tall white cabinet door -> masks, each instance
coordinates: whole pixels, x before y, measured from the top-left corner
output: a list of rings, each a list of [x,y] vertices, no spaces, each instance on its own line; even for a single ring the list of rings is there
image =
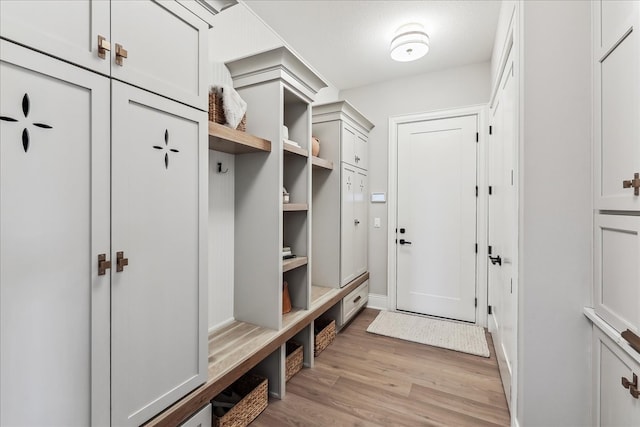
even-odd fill
[[[355,200],[354,196],[357,184],[357,176],[353,168],[347,165],[343,164],[342,169],[341,208],[341,259],[340,268],[341,286],[345,285],[356,277],[355,270],[355,258],[354,254],[356,249],[355,240],[355,205]]]
[[[206,229],[204,225],[206,202],[205,188],[207,149],[205,113],[119,82],[112,82],[112,257],[114,264],[112,284],[112,424],[119,426],[139,425],[205,381],[207,376],[206,301]],[[119,269],[117,260],[119,251],[126,262]]]
[[[115,1],[111,2],[112,77],[204,110],[208,110],[208,100],[207,75],[208,65],[207,50],[200,48],[207,43],[207,24],[175,1],[165,1],[141,0],[139,1]],[[127,58],[118,55],[118,45],[126,51]],[[141,17],[147,25],[140,26]]]
[[[110,1],[98,0],[51,1],[33,0],[1,0],[0,5],[0,36],[44,52],[51,55],[107,75],[109,74],[110,64],[108,52],[101,58],[98,54],[98,36],[103,36],[108,42],[110,35]]]
[[[640,210],[640,189],[635,192],[633,187],[624,188],[623,181],[634,181],[634,174],[640,174],[640,83],[640,3],[636,1],[603,1],[594,3],[595,31],[595,103],[595,208],[605,210]],[[640,186],[640,177],[634,183]]]
[[[596,313],[619,332],[629,329],[640,335],[640,216],[606,215],[597,215],[595,219],[595,294],[594,303]]]
[[[108,79],[0,39],[0,276],[0,426],[100,426],[109,424],[109,273],[98,275],[98,254],[109,256],[109,145],[110,135]]]
[[[367,202],[368,186],[368,179],[365,171],[357,171],[355,176],[356,182],[354,193],[354,232],[355,236],[354,249],[354,276],[356,277],[367,271],[368,249],[368,206]]]

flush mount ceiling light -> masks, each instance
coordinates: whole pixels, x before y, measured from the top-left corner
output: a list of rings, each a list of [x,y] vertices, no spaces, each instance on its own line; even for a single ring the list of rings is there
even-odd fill
[[[396,61],[405,62],[416,60],[424,56],[429,50],[429,38],[422,25],[416,23],[412,23],[401,26],[396,32],[391,42],[390,51],[391,58]]]

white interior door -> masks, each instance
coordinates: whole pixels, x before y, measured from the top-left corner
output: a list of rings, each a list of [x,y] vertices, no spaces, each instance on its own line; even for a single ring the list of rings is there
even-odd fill
[[[0,293],[0,426],[109,426],[109,282],[110,274],[98,275],[98,253],[109,254],[109,152],[110,132],[108,79],[2,40],[0,51]]]
[[[477,115],[441,119],[398,125],[397,247],[397,309],[472,322],[476,322],[476,209]]]
[[[488,262],[488,303],[491,308],[489,315],[489,329],[493,336],[494,344],[507,400],[510,403],[512,373],[516,355],[516,327],[517,323],[516,312],[517,304],[513,276],[513,263],[515,255],[515,244],[517,212],[516,207],[514,167],[514,149],[516,141],[515,112],[515,84],[513,70],[513,62],[510,57],[506,65],[492,112],[492,131],[488,145],[488,164],[490,192],[488,203],[489,225],[488,229],[489,259],[483,262]]]

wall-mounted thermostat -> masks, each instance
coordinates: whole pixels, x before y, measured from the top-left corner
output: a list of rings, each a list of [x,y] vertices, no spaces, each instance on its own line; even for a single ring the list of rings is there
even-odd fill
[[[373,192],[375,193],[371,193],[371,203],[385,203],[386,201],[385,193],[383,192]]]

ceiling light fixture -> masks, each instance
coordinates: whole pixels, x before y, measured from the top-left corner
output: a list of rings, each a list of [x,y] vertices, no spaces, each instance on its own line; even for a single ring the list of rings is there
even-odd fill
[[[416,60],[424,56],[429,50],[429,38],[422,25],[415,23],[411,23],[402,26],[397,30],[391,42],[390,49],[391,58],[396,61],[405,62]]]

